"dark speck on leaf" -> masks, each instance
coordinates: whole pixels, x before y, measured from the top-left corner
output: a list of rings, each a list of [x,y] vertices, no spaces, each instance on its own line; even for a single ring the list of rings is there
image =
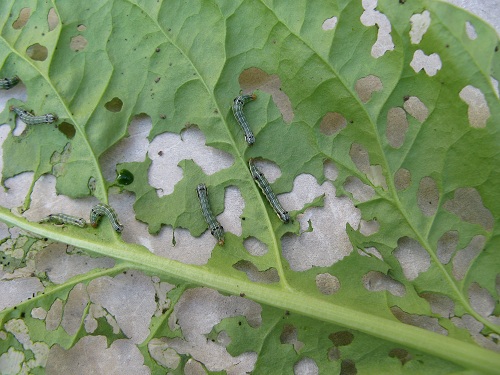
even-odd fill
[[[499,46],[496,46],[495,48],[495,52],[498,52],[499,48]]]
[[[163,115],[160,115],[161,120],[162,119],[166,119],[166,115],[165,114],[161,114]]]
[[[155,52],[156,50],[156,52],[160,52],[160,48],[156,48]]]
[[[242,325],[241,321],[239,321],[238,324],[240,327]]]
[[[245,293],[240,293],[240,297],[245,297]]]
[[[121,169],[123,170],[120,170],[116,180],[117,180],[118,184],[123,185],[127,185],[131,184],[134,180],[134,178],[133,174],[129,171],[125,169]]]
[[[403,97],[404,101],[408,101],[410,97],[408,96],[410,95],[406,95]]]

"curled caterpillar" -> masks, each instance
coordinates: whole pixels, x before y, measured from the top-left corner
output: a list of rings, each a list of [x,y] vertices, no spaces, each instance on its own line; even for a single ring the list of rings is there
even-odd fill
[[[249,125],[244,115],[243,111],[243,107],[247,102],[252,101],[256,99],[256,95],[253,94],[249,95],[240,95],[234,99],[232,107],[233,113],[237,121],[243,130],[245,134],[245,139],[248,145],[252,145],[255,141],[255,137],[249,126]]]
[[[19,77],[16,75],[11,78],[6,78],[0,79],[0,89],[8,90],[17,85],[20,81]]]
[[[24,123],[28,125],[35,125],[45,123],[54,123],[59,118],[55,115],[50,113],[40,116],[35,116],[29,112],[25,110],[18,107],[10,106],[10,110],[15,112]]]
[[[86,223],[85,219],[69,215],[63,213],[59,213],[57,214],[51,214],[44,218],[39,221],[39,223],[43,223],[47,222],[52,223],[57,225],[61,225],[68,224],[80,227],[86,227]]]
[[[124,227],[121,223],[119,223],[117,215],[113,208],[106,204],[100,203],[92,207],[90,215],[90,223],[92,227],[96,228],[100,221],[103,215],[107,216],[113,228],[116,232],[121,233]]]
[[[284,210],[280,203],[275,194],[272,190],[267,180],[261,171],[255,166],[253,159],[249,159],[249,167],[251,174],[253,178],[256,182],[271,205],[273,209],[281,221],[287,224],[290,220],[290,216],[288,212]]]
[[[212,235],[217,239],[219,245],[224,245],[224,232],[223,228],[217,220],[213,214],[210,207],[208,199],[208,193],[205,184],[199,184],[196,188],[201,207],[202,212],[205,219],[208,225]]]

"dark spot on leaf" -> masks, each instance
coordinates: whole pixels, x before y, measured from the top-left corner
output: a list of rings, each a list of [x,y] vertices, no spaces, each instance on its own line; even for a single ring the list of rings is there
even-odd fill
[[[354,335],[348,331],[338,331],[340,332],[336,332],[329,335],[329,338],[335,346],[343,346],[350,345],[354,339]]]
[[[105,104],[105,108],[111,112],[118,112],[122,110],[123,104],[122,100],[117,97],[115,97]]]
[[[48,55],[48,51],[46,47],[37,43],[35,43],[27,48],[26,52],[28,56],[32,59],[36,61],[45,61]]]
[[[58,125],[58,130],[62,132],[67,138],[71,139],[75,136],[76,132],[76,131],[75,127],[71,124],[66,122],[62,122],[62,123]]]
[[[411,360],[412,358],[411,354],[407,351],[403,349],[399,348],[395,348],[397,349],[394,349],[389,352],[389,356],[393,358],[397,358],[401,361],[402,365]]]
[[[408,101],[410,97],[409,95],[405,95],[403,98],[404,101]]]
[[[160,117],[162,119],[166,119],[167,116],[165,114],[161,114]]]
[[[25,316],[25,312],[23,312],[20,314],[21,318],[24,318]]]
[[[357,370],[355,364],[352,360],[343,360],[341,364],[341,368],[340,375],[353,375],[357,374]]]
[[[160,48],[156,48],[155,52],[156,50],[156,52],[160,52]]]
[[[245,293],[240,293],[240,297],[245,297]]]
[[[160,81],[161,77],[158,77],[154,80],[156,84],[157,83]]]
[[[239,320],[238,325],[241,326],[242,324],[241,320],[240,322]]]
[[[399,0],[400,5],[401,4],[405,4],[405,1],[407,0]]]

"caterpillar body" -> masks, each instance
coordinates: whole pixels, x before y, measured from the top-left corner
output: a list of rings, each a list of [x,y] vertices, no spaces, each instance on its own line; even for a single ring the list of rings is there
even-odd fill
[[[90,215],[90,223],[92,227],[96,228],[101,220],[102,216],[107,216],[113,228],[116,232],[121,233],[124,227],[118,220],[117,214],[112,207],[106,204],[100,203],[92,207]]]
[[[28,125],[34,125],[46,123],[50,124],[57,121],[58,117],[55,115],[50,113],[40,116],[36,116],[25,110],[21,108],[11,106],[10,110],[15,112],[24,123]]]
[[[8,90],[17,85],[20,81],[19,77],[16,75],[11,78],[6,78],[0,79],[0,87],[1,89]]]
[[[63,213],[59,213],[57,214],[51,214],[44,218],[39,221],[41,223],[49,222],[57,225],[61,225],[68,224],[80,227],[86,227],[86,223],[85,219],[69,215]]]
[[[208,194],[207,189],[205,184],[199,184],[196,188],[201,207],[202,212],[205,219],[208,225],[212,235],[217,239],[219,245],[223,246],[225,241],[224,236],[224,232],[223,228],[217,220],[213,214],[210,207],[208,199]]]
[[[267,180],[263,174],[257,167],[254,163],[253,159],[249,159],[249,168],[252,176],[255,181],[260,188],[267,199],[280,220],[287,224],[290,220],[290,216],[288,212],[284,210],[272,189],[271,188]]]
[[[243,106],[247,103],[256,99],[256,95],[253,94],[249,95],[241,95],[235,98],[233,102],[232,110],[235,117],[237,121],[243,130],[245,134],[245,139],[248,145],[252,145],[255,141],[255,136],[251,130],[243,112]]]

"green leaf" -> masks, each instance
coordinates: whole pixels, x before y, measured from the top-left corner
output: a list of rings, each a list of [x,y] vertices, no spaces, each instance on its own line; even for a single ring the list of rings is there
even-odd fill
[[[22,83],[0,95],[6,106],[0,115],[3,163],[0,217],[2,238],[0,260],[0,372],[102,372],[105,365],[126,373],[304,373],[499,373],[499,257],[500,111],[497,82],[500,77],[499,37],[492,28],[479,18],[441,1],[325,1],[313,2],[200,0],[170,1],[8,2],[0,4],[0,60],[4,77],[20,76]],[[96,229],[38,223],[44,216],[59,212],[86,218],[96,202],[113,205],[126,229],[116,234],[105,217]],[[248,159],[254,158],[293,220],[282,224],[249,173]],[[226,230],[224,247],[217,245],[202,216],[195,189],[200,182],[207,185],[211,209]],[[239,92],[254,92],[258,98],[244,106],[244,113],[257,139],[249,148],[230,108]],[[38,115],[55,113],[58,122],[22,127],[8,107],[17,105]]]

